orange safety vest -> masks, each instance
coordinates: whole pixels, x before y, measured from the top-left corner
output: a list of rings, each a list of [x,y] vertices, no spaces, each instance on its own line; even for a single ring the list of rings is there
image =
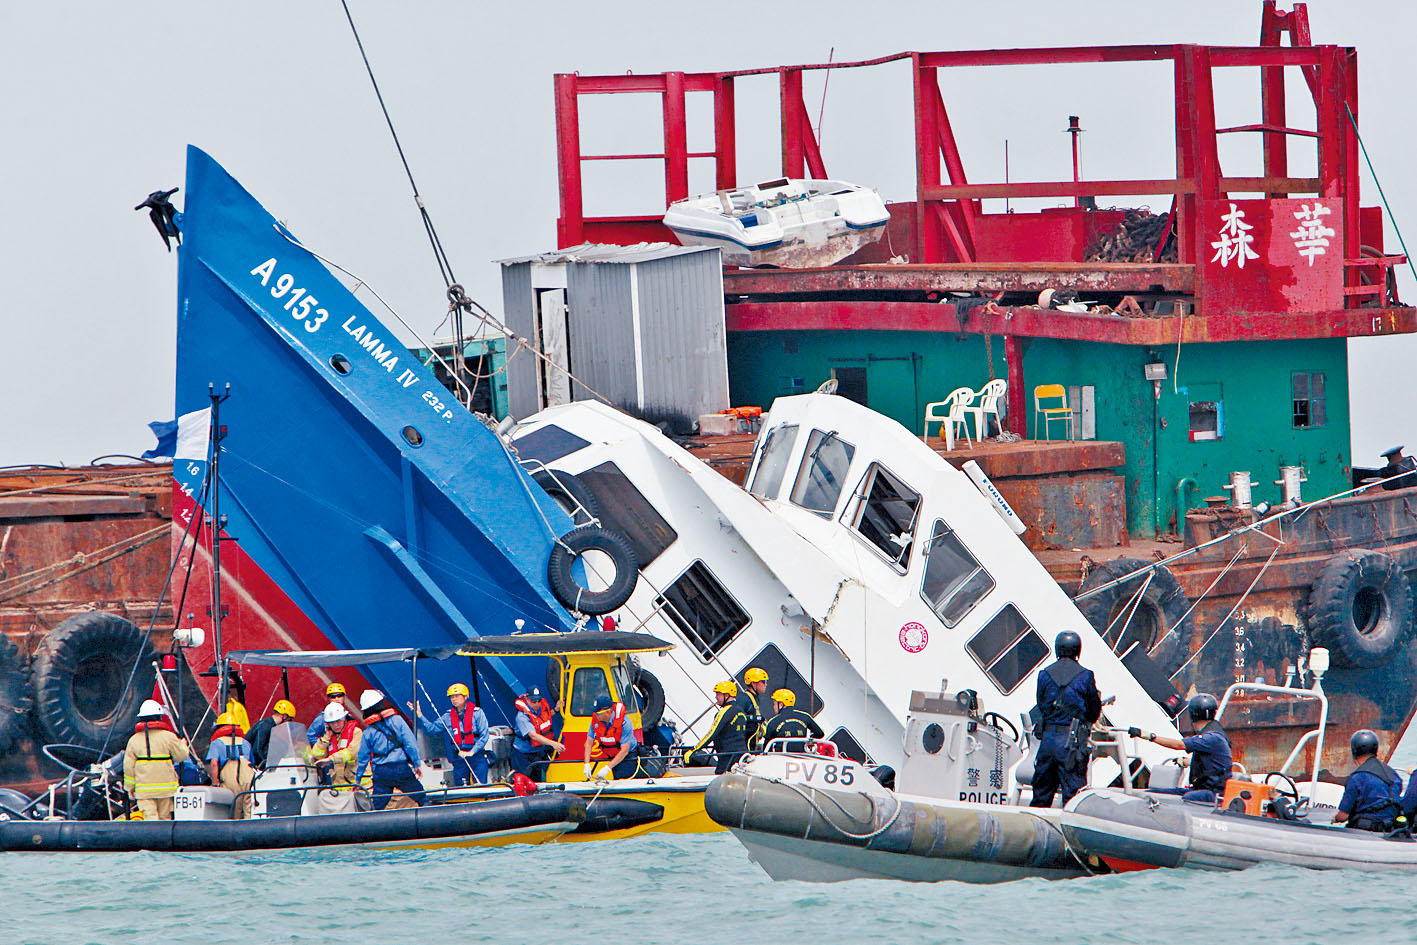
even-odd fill
[[[544,699],[540,700],[536,703],[537,709],[533,712],[532,703],[525,697],[516,699],[515,705],[516,709],[527,716],[538,734],[549,737],[553,726],[552,711],[548,701]]]
[[[598,716],[591,716],[590,736],[593,740],[592,759],[613,758],[621,746],[621,733],[627,709],[623,703],[616,702],[613,707],[612,716],[608,722],[601,722]]]
[[[363,721],[365,725],[371,725],[382,720],[388,719],[398,714],[396,709],[391,707],[380,712],[366,716]]]
[[[359,724],[352,719],[347,719],[340,732],[336,735],[333,729],[327,726],[326,732],[330,735],[328,755],[332,755],[349,747],[356,732],[360,730]]]

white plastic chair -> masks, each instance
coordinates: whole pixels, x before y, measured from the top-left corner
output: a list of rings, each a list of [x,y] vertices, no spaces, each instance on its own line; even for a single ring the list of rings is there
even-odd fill
[[[996,379],[988,382],[977,394],[978,400],[976,404],[963,408],[964,412],[974,416],[975,424],[975,438],[983,441],[989,432],[985,418],[986,413],[992,415],[1003,429],[998,404],[1007,391],[1007,381],[1003,379]]]
[[[938,422],[942,423],[941,432],[945,440],[947,450],[953,450],[956,436],[955,429],[956,423],[963,429],[968,443],[972,446],[970,438],[966,413],[975,396],[973,388],[963,387],[953,391],[944,401],[928,404],[925,411],[925,436],[928,437],[929,423]],[[943,411],[936,410],[943,407]]]

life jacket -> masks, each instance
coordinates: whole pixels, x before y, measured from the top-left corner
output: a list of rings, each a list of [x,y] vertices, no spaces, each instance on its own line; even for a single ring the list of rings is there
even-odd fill
[[[527,696],[515,700],[515,706],[518,711],[527,716],[537,733],[549,738],[553,727],[552,710],[547,700],[542,699],[535,703],[536,707],[533,711],[533,705]]]
[[[372,725],[380,721],[388,719],[397,714],[397,710],[391,707],[367,716],[363,719],[364,726]]]
[[[1232,755],[1227,735],[1223,750],[1212,752],[1201,752],[1193,753],[1191,765],[1191,789],[1196,790],[1209,790],[1215,792],[1218,796],[1224,792],[1226,782],[1230,777],[1232,765]],[[1212,719],[1205,724],[1198,734],[1218,733],[1224,736],[1224,730],[1217,721]]]
[[[1359,818],[1369,818],[1384,826],[1390,826],[1400,812],[1399,798],[1401,787],[1401,777],[1389,766],[1371,755],[1355,770],[1354,775],[1361,772],[1372,776],[1382,783],[1385,789],[1381,796],[1376,795],[1365,805],[1354,810],[1351,815],[1351,823],[1356,823]]]
[[[160,729],[175,733],[175,730],[172,724],[162,719],[147,721],[139,721],[135,726],[135,734]]]
[[[243,740],[239,727],[229,725],[216,728],[211,739],[212,744],[225,741],[226,755],[223,763],[240,760],[250,764],[251,760],[251,745]]]
[[[620,750],[622,729],[627,710],[623,703],[616,702],[613,707],[611,718],[606,722],[602,722],[598,716],[592,715],[589,735],[593,741],[592,758],[597,759],[612,758]]]
[[[465,705],[461,713],[454,707],[450,707],[449,714],[455,746],[460,749],[468,749],[474,744],[477,738],[475,728],[475,714],[478,708],[469,701]]]
[[[135,756],[134,770],[131,778],[125,775],[125,785],[133,797],[169,797],[175,794],[180,787],[180,781],[176,769],[176,762],[170,753],[155,754],[151,739],[153,731],[165,731],[175,735],[174,727],[163,719],[149,721],[140,721],[135,726],[135,735],[143,734],[144,752]]]
[[[347,719],[337,735],[331,726],[326,726],[326,732],[329,736],[328,756],[348,748],[353,740],[355,733],[359,731],[359,724],[352,719]]]

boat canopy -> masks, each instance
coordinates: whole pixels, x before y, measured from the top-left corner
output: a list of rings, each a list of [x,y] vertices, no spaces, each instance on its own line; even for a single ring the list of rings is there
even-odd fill
[[[353,666],[404,661],[420,658],[443,659],[457,654],[457,645],[425,648],[365,649],[307,651],[293,651],[273,649],[233,651],[226,657],[232,664],[267,666],[317,668]]]
[[[649,634],[621,631],[577,631],[573,632],[539,633],[498,636],[483,636],[468,641],[456,647],[456,653],[469,656],[548,656],[564,654],[667,652],[675,645]]]

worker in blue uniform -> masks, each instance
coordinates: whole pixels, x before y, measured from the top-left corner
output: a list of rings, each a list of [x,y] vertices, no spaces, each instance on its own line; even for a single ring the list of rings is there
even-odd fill
[[[354,704],[347,700],[345,687],[341,683],[331,682],[326,689],[327,706],[332,703],[336,703],[349,710],[354,708]],[[324,714],[325,707],[322,707],[320,712],[313,718],[307,729],[307,738],[312,747],[324,733],[326,725]]]
[[[389,805],[394,789],[398,790],[417,806],[424,805],[425,795],[418,777],[421,773],[421,761],[413,731],[379,690],[367,690],[361,695],[360,704],[364,717],[364,732],[360,745],[355,774],[356,783],[361,782],[367,766],[372,774],[372,805],[375,810],[382,810]]]
[[[469,702],[470,692],[467,684],[455,683],[446,690],[451,706],[448,713],[433,719],[427,719],[413,702],[406,703],[414,715],[419,728],[429,736],[443,739],[447,756],[451,764],[454,786],[466,786],[472,781],[478,784],[487,784],[492,755],[490,751],[490,728],[487,716],[481,707]]]
[[[1191,783],[1189,787],[1148,789],[1153,793],[1178,794],[1185,800],[1206,803],[1215,803],[1216,799],[1223,796],[1232,768],[1232,752],[1228,737],[1215,717],[1219,705],[1214,694],[1198,693],[1189,699],[1188,710],[1193,727],[1198,727],[1195,734],[1178,739],[1151,733],[1145,733],[1135,727],[1128,729],[1131,737],[1141,737],[1167,748],[1191,753],[1190,771]]]
[[[1377,758],[1379,739],[1373,730],[1364,729],[1355,732],[1350,739],[1351,754],[1358,766],[1348,777],[1334,822],[1353,828],[1386,833],[1394,829],[1404,814],[1402,803],[1402,779],[1393,769]]]
[[[1055,795],[1061,791],[1062,804],[1066,804],[1086,783],[1091,726],[1101,717],[1101,699],[1093,673],[1079,664],[1082,645],[1080,634],[1064,630],[1055,640],[1055,661],[1038,674],[1036,717],[1034,733],[1039,742],[1032,781],[1032,807],[1052,807]]]

